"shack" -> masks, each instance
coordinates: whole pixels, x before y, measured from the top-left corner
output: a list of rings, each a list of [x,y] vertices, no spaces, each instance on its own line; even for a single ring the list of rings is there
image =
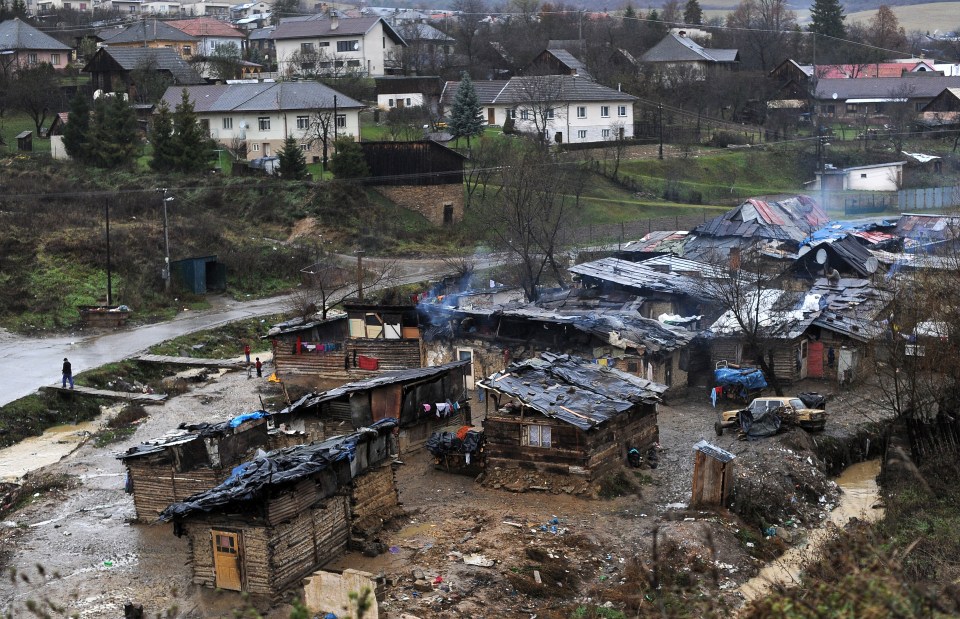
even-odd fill
[[[307,394],[291,405],[273,415],[274,423],[285,430],[304,433],[307,440],[316,441],[364,427],[386,418],[398,419],[397,453],[422,447],[432,432],[449,427],[458,428],[471,423],[471,410],[464,377],[469,371],[470,361],[457,361],[439,366],[389,372],[364,380],[350,383],[323,392]]]
[[[381,522],[395,512],[398,504],[393,470],[389,464],[389,439],[397,420],[385,419],[359,431],[318,443],[277,450],[243,464],[242,468],[221,485],[169,506],[161,515],[161,520],[174,522],[174,534],[188,536],[194,583],[201,586],[244,592],[261,599],[278,601],[285,590],[300,583],[303,578],[342,553],[357,535],[371,530],[370,522]]]
[[[205,294],[210,291],[224,291],[226,287],[226,265],[218,260],[216,255],[188,258],[171,262],[171,272],[174,280],[181,289],[195,294]]]
[[[728,500],[733,486],[734,474],[734,460],[736,456],[727,451],[701,440],[693,446],[694,458],[693,488],[690,507],[725,506]]]
[[[256,411],[216,424],[185,425],[166,436],[132,447],[118,457],[126,467],[128,479],[128,489],[133,495],[137,522],[154,522],[167,506],[214,487],[229,477],[233,468],[250,458],[257,449],[267,447],[268,441],[267,418],[263,411]]]
[[[487,415],[483,423],[487,467],[531,468],[548,473],[583,475],[589,480],[596,479],[626,460],[628,450],[635,447],[644,453],[658,441],[657,407],[666,386],[572,356],[542,353],[539,358],[515,363],[481,381],[478,386],[487,392]]]

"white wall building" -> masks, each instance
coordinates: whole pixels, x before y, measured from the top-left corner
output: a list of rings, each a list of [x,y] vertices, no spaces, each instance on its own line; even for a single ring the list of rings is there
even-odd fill
[[[853,167],[842,169],[829,168],[821,172],[817,172],[812,188],[816,190],[824,189],[834,191],[848,190],[871,191],[898,191],[902,186],[902,177],[905,161]]]

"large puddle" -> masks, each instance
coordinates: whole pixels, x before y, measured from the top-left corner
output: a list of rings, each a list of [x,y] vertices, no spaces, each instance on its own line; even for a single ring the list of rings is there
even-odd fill
[[[14,445],[0,450],[0,481],[16,483],[28,472],[57,462],[71,453],[101,427],[102,415],[93,420],[76,424],[66,424],[48,428],[42,435],[28,438]]]
[[[830,537],[832,525],[843,528],[853,517],[872,522],[882,517],[883,509],[873,507],[879,500],[879,489],[876,479],[880,472],[880,459],[855,464],[847,468],[835,481],[842,489],[839,505],[833,510],[820,528],[810,531],[805,541],[789,549],[778,559],[772,562],[762,569],[759,574],[741,586],[740,591],[748,602],[765,594],[775,585],[785,585],[798,584],[802,570],[807,563],[817,558],[823,545]]]

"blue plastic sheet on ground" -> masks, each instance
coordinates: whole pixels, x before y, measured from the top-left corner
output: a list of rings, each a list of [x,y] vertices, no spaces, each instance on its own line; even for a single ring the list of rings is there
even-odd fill
[[[719,368],[715,370],[715,383],[720,386],[740,386],[748,390],[759,390],[767,387],[767,383],[761,370],[754,368]]]
[[[230,420],[229,425],[232,429],[237,427],[246,421],[262,418],[268,414],[267,412],[261,410],[243,414],[233,418]]]

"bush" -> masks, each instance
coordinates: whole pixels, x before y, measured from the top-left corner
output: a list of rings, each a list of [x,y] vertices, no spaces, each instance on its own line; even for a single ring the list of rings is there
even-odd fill
[[[725,148],[731,145],[745,145],[751,143],[746,137],[735,132],[725,131],[720,131],[713,134],[709,142],[709,145],[720,148]]]

